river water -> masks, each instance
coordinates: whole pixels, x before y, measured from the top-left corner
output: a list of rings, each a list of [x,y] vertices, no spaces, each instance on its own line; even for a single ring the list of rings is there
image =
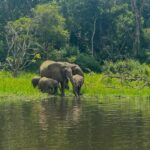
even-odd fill
[[[67,98],[59,99],[61,98],[53,98],[47,99],[40,101],[25,101],[17,103],[6,102],[0,103],[0,150],[150,150],[150,100],[147,98],[112,98],[106,97],[102,99],[90,98],[83,99]]]

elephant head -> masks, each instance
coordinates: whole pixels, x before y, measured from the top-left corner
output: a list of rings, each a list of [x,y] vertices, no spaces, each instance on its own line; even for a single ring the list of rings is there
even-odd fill
[[[70,80],[72,84],[73,82],[73,78],[72,69],[70,67],[66,66],[64,66],[64,71],[63,69],[64,73],[64,78],[67,80],[65,81]],[[67,83],[66,81],[65,83]]]
[[[78,65],[75,64],[71,67],[73,75],[76,75],[77,74],[83,77],[84,77],[84,74],[82,70]]]
[[[58,62],[56,63],[62,64],[66,66],[71,68],[72,70],[72,74],[75,75],[77,74],[81,76],[84,76],[84,74],[82,70],[79,65],[73,63],[63,62]]]
[[[31,81],[34,88],[37,86],[39,81],[41,77],[37,76],[33,77]]]
[[[70,67],[66,67],[65,65],[64,70],[64,72],[67,78],[70,79],[72,78],[72,71]]]

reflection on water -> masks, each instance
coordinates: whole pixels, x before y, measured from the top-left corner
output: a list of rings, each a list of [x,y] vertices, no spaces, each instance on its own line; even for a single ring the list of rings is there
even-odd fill
[[[10,103],[6,103],[0,104],[0,150],[150,150],[150,100],[146,99],[143,100],[139,98],[137,99],[123,99],[109,98],[101,99],[102,103],[99,103],[99,100],[89,99],[83,99],[79,100],[66,98],[66,99],[53,98],[40,102],[23,102],[19,104]]]

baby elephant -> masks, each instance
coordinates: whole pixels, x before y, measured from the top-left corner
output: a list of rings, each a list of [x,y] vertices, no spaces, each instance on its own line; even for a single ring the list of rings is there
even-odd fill
[[[34,88],[37,86],[39,81],[41,77],[37,76],[33,77],[31,81]]]
[[[39,80],[38,87],[43,93],[56,94],[58,89],[59,84],[58,83],[56,80],[50,78],[44,77],[43,77]]]
[[[73,84],[74,82],[73,87],[73,91],[76,97],[77,96],[81,95],[80,92],[82,86],[84,82],[84,77],[80,75],[76,74],[77,75],[73,75]]]

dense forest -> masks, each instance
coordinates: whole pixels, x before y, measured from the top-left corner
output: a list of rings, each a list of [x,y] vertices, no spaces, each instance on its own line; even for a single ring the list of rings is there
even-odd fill
[[[40,64],[41,61],[48,59],[65,61],[74,62],[78,64],[86,71],[92,70],[97,72],[101,71],[101,65],[110,60],[114,62],[118,60],[127,59],[125,58],[135,59],[143,63],[150,63],[150,0],[72,0],[1,0],[0,3],[0,68],[10,69],[16,71],[26,69],[32,69]]]

